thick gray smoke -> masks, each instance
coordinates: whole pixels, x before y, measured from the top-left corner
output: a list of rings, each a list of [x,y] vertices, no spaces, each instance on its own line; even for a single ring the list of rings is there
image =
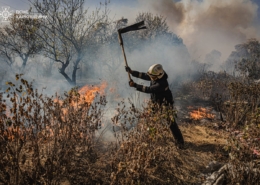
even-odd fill
[[[184,44],[188,47],[190,54],[197,60],[203,60],[205,55],[215,49],[220,51],[222,54],[222,60],[225,60],[234,48],[235,45],[245,42],[248,38],[260,38],[259,31],[259,25],[256,24],[257,11],[258,7],[252,0],[180,0],[182,1],[164,0],[159,1],[155,0],[138,0],[141,6],[140,10],[144,9],[145,11],[149,10],[155,13],[165,16],[172,31],[184,39]]]
[[[172,83],[177,77],[187,73],[187,63],[190,59],[189,54],[196,60],[203,61],[205,56],[213,50],[217,50],[221,52],[222,61],[226,59],[233,49],[235,45],[243,42],[247,39],[253,37],[259,38],[257,27],[254,21],[257,14],[257,5],[250,0],[221,0],[217,1],[211,0],[204,1],[200,0],[182,0],[180,1],[164,0],[159,1],[155,0],[139,0],[135,7],[112,6],[111,9],[111,19],[115,19],[114,14],[119,18],[124,17],[129,19],[129,24],[134,23],[136,15],[140,12],[151,12],[155,15],[162,15],[166,18],[171,31],[181,37],[188,49],[189,55],[183,46],[179,47],[171,47],[167,46],[164,40],[156,40],[142,47],[137,44],[135,50],[130,50],[126,47],[126,53],[129,64],[133,69],[146,72],[149,66],[155,63],[162,63],[169,76],[169,82]],[[127,75],[124,70],[124,63],[121,51],[119,47],[119,43],[114,43],[114,45],[105,45],[100,49],[98,57],[91,60],[87,54],[85,61],[95,63],[94,68],[89,71],[82,71],[83,75],[92,72],[90,76],[93,79],[98,79],[96,83],[104,80],[109,81],[110,85],[117,84],[116,88],[121,96],[127,97],[135,90],[127,86],[128,82]],[[63,77],[58,73],[58,66],[53,65],[51,80],[43,81],[42,75],[44,68],[35,68],[38,70],[30,70],[30,76],[41,84],[46,85],[51,92],[55,92],[57,87],[60,92],[69,89],[65,85],[61,87],[55,84],[67,84]],[[136,82],[146,84],[148,83],[134,79]],[[81,80],[81,85],[84,85],[84,76]],[[92,83],[88,80],[85,80],[87,85]],[[40,59],[32,59],[32,63],[36,60]]]
[[[190,57],[186,47],[181,44],[169,44],[166,40],[158,38],[159,39],[155,39],[151,42],[146,42],[142,43],[141,41],[134,45],[134,49],[133,50],[128,47],[128,44],[137,40],[125,39],[125,51],[129,67],[134,70],[146,73],[149,67],[154,64],[158,63],[162,64],[164,69],[169,76],[168,80],[170,85],[175,82],[177,78],[189,75],[188,74],[188,65],[190,61]],[[96,61],[95,69],[93,74],[97,79],[101,77],[102,79],[107,81],[109,88],[112,87],[116,89],[116,93],[112,93],[110,97],[112,101],[116,99],[115,96],[119,95],[118,96],[126,99],[130,97],[135,101],[134,103],[141,105],[143,101],[150,98],[150,95],[138,92],[136,92],[134,88],[128,86],[128,76],[125,70],[125,64],[122,52],[118,42],[106,45],[105,45],[98,51],[99,55]],[[133,79],[136,83],[144,85],[149,86],[149,82],[147,81],[141,80],[133,77]],[[125,37],[130,33],[125,33]]]

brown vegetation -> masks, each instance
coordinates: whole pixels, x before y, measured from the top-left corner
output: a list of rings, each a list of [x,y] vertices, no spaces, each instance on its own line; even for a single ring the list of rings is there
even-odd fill
[[[21,83],[16,85],[12,82],[8,82],[7,96],[11,102],[5,102],[2,93],[1,97],[0,138],[1,148],[0,183],[5,184],[143,184],[199,184],[204,183],[206,167],[211,161],[218,160],[221,164],[228,163],[233,165],[227,172],[226,181],[229,185],[238,182],[257,182],[259,171],[255,171],[259,154],[259,112],[255,104],[258,100],[239,106],[246,97],[242,92],[237,90],[238,86],[230,85],[230,91],[235,90],[231,97],[237,97],[241,93],[241,99],[229,99],[235,104],[231,105],[224,103],[218,104],[226,121],[222,122],[217,121],[222,127],[215,128],[210,124],[187,124],[183,123],[180,127],[186,141],[186,149],[182,150],[177,149],[173,138],[169,130],[168,120],[175,112],[162,111],[155,113],[151,106],[144,107],[142,111],[138,109],[130,102],[130,108],[124,102],[118,103],[117,114],[112,118],[113,130],[115,138],[113,142],[107,142],[103,136],[97,137],[96,132],[101,129],[103,111],[101,110],[106,104],[106,98],[98,95],[92,103],[83,100],[77,89],[72,89],[69,93],[65,93],[64,98],[58,97],[46,97],[39,93],[25,80],[20,75],[16,75],[17,80]],[[239,116],[232,117],[230,113],[240,111]],[[240,116],[245,111],[246,117],[241,120]],[[235,176],[241,172],[243,176]],[[260,89],[254,87],[255,91]],[[248,106],[252,108],[248,110]]]
[[[220,73],[208,72],[201,76],[199,80],[190,84],[194,90],[189,92],[194,95],[199,95],[203,99],[210,100],[220,115],[220,120],[222,120],[220,127],[227,131],[227,143],[224,149],[228,152],[229,156],[228,164],[230,165],[227,171],[227,184],[234,184],[238,183],[245,184],[257,184],[259,180],[259,159],[260,155],[259,151],[260,147],[259,143],[260,135],[260,126],[259,109],[260,101],[259,97],[260,89],[260,84],[249,78],[234,77],[224,73]],[[202,88],[203,92],[200,91]]]

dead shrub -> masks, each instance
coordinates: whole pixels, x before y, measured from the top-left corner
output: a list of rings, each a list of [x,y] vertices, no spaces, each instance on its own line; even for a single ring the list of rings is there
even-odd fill
[[[58,184],[66,179],[73,184],[82,183],[86,182],[86,179],[92,179],[92,173],[91,169],[97,158],[95,131],[101,128],[102,110],[106,103],[105,97],[99,96],[93,103],[89,103],[79,100],[82,98],[76,89],[72,89],[69,93],[65,93],[64,98],[58,96],[52,97],[45,96],[34,89],[32,84],[23,79],[21,75],[16,75],[16,80],[20,82],[18,86],[11,82],[7,82],[8,87],[6,96],[11,101],[6,103],[1,94],[0,99],[0,141],[1,145],[0,150],[0,164],[0,182],[4,184]]]
[[[199,177],[190,171],[191,170],[186,169],[184,163],[185,157],[182,158],[175,146],[174,142],[175,142],[170,131],[169,126],[170,120],[175,119],[175,110],[164,106],[161,108],[150,103],[141,110],[136,109],[132,103],[129,111],[124,104],[118,110],[118,114],[112,119],[115,124],[120,125],[121,129],[120,132],[115,132],[117,142],[115,146],[115,150],[111,153],[112,157],[112,162],[111,184],[187,184],[197,182]],[[134,123],[138,124],[134,127],[131,127]]]
[[[184,89],[188,89],[188,93],[192,98],[196,98],[202,100],[206,100],[210,102],[214,105],[216,111],[220,113],[220,118],[224,129],[228,132],[227,143],[224,148],[229,154],[227,173],[227,184],[257,184],[260,180],[259,178],[260,174],[259,168],[260,148],[260,108],[259,110],[260,100],[259,96],[260,92],[260,84],[250,79],[242,77],[234,77],[222,72],[218,73],[210,72],[205,72],[202,76],[200,73],[200,78],[192,82],[184,84]],[[183,95],[187,95],[187,93]]]

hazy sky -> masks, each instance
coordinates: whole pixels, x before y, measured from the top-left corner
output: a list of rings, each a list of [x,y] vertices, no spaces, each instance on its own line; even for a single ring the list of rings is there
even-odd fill
[[[22,9],[26,9],[31,5],[29,5],[30,3],[26,0],[0,0],[0,6],[9,6],[13,9],[18,9],[18,10]],[[143,0],[110,0],[110,4],[112,5],[123,6],[130,6],[134,7],[138,5],[138,1],[140,2]],[[98,0],[86,0],[86,5],[93,6],[98,5],[100,1]],[[259,5],[260,5],[260,0],[250,0],[252,1]],[[260,9],[258,9],[258,17],[260,17]],[[203,1],[203,0],[198,0],[199,1]],[[179,1],[181,0],[177,0],[175,1]],[[207,1],[208,0],[204,0],[205,1]],[[103,1],[102,1],[100,2],[105,2]]]
[[[0,0],[0,7],[7,6],[11,7],[10,8],[10,9],[17,10],[27,10],[29,6],[30,8],[30,3],[26,0]],[[139,3],[137,3],[143,1],[141,0],[110,0],[110,4],[113,6],[118,6],[119,10],[121,8],[119,7],[129,6],[135,8],[137,7]],[[86,0],[86,5],[89,6],[95,6],[99,4],[100,0]],[[252,2],[256,3],[260,8],[260,1],[260,0],[252,0]],[[260,9],[259,7],[258,10],[258,17],[260,20]],[[212,1],[210,0],[203,0],[206,1]],[[103,1],[101,1],[101,2],[105,2]],[[180,0],[176,0],[178,1]]]

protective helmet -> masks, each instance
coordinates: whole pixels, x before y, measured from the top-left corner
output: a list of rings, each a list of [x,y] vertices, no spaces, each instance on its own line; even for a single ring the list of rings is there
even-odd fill
[[[151,66],[148,70],[147,74],[152,78],[156,77],[160,79],[161,78],[163,77],[164,73],[164,72],[163,68],[161,64],[155,64]]]

